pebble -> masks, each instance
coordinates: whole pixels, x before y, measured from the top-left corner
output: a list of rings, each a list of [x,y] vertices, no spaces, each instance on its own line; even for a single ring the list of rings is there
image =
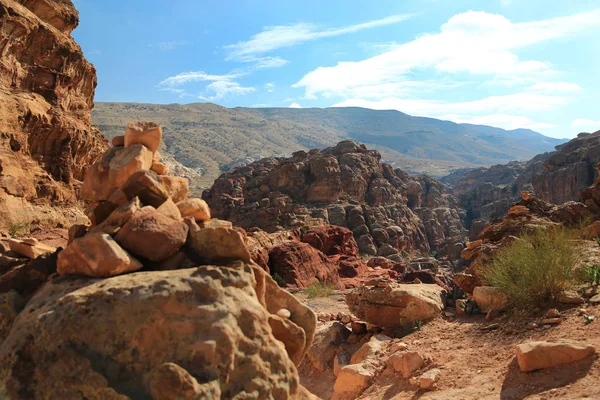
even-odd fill
[[[278,316],[285,319],[289,319],[291,316],[291,312],[288,310],[284,308],[278,310],[276,314]]]

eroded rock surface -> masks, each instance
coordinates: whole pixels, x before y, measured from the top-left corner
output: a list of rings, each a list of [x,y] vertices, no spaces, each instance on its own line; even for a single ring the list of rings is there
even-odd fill
[[[95,161],[108,146],[98,129],[91,125],[90,111],[92,107],[96,80],[95,68],[83,57],[81,49],[69,35],[78,23],[78,14],[70,0],[53,1],[43,0],[1,0],[0,5],[0,46],[2,53],[0,60],[0,228],[5,228],[12,224],[33,222],[43,225],[69,224],[83,217],[75,208],[63,207],[75,204],[77,190],[84,175],[84,168]]]

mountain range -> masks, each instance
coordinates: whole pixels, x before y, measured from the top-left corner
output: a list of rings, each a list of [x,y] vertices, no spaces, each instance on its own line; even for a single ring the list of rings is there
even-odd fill
[[[293,151],[331,146],[342,140],[353,139],[381,152],[383,161],[414,174],[424,173],[438,177],[458,168],[486,166],[517,160],[527,160],[540,153],[551,151],[566,140],[550,138],[528,129],[507,130],[481,125],[461,124],[430,118],[411,116],[395,110],[373,110],[355,107],[339,108],[228,108],[209,103],[176,104],[110,103],[97,102],[92,112],[93,121],[108,138],[122,134],[128,121],[143,119],[153,120],[163,126],[164,142],[161,151],[164,157],[194,170],[199,174],[193,185],[199,188],[209,186],[218,175],[232,168],[264,157],[289,156]]]

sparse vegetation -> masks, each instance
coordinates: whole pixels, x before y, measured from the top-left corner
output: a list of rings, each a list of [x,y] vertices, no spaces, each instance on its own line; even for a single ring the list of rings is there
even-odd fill
[[[600,265],[593,265],[591,266],[586,266],[580,269],[580,273],[581,279],[584,283],[592,285],[600,285]]]
[[[594,237],[594,241],[599,245],[600,245],[600,237],[596,237],[595,239]]]
[[[515,308],[526,310],[531,310],[539,306],[554,302],[561,293],[576,282],[576,265],[578,256],[573,239],[575,232],[562,228],[554,229],[539,229],[533,232],[524,234],[512,244],[499,251],[491,262],[483,267],[483,277],[486,284],[496,287],[501,291],[508,295],[511,305]]]
[[[23,222],[25,223],[14,223],[9,226],[8,233],[11,237],[16,237],[26,235],[30,233],[31,225],[31,223],[27,222]]]
[[[333,285],[329,283],[320,282],[310,286],[305,289],[305,292],[309,298],[326,297],[332,296],[333,289]]]
[[[478,308],[476,303],[472,300],[467,300],[467,301],[461,304],[460,307],[465,313],[468,316],[470,316],[480,312],[479,308]]]
[[[285,287],[286,286],[286,282],[285,281],[279,274],[276,273],[272,275],[272,279],[281,287]]]

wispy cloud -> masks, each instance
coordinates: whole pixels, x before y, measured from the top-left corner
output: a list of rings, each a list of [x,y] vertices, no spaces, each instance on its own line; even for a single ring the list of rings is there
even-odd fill
[[[192,42],[190,41],[184,40],[181,40],[177,41],[166,41],[158,42],[156,45],[160,51],[171,51],[179,47],[186,46],[192,44]],[[149,47],[154,47],[151,45],[149,45]]]
[[[268,92],[273,92],[276,86],[274,82],[269,82],[264,85]]]
[[[224,48],[228,53],[226,60],[245,61],[259,55],[265,54],[278,49],[292,46],[317,39],[342,35],[356,32],[367,29],[399,23],[409,18],[410,14],[391,15],[390,16],[380,19],[357,24],[339,28],[325,29],[316,25],[307,23],[300,23],[292,25],[281,25],[265,27],[263,31],[252,36],[249,40],[226,46]]]
[[[579,85],[575,83],[561,82],[538,82],[527,89],[533,91],[549,93],[562,93],[575,92],[583,90]]]
[[[302,106],[296,102],[294,102],[288,105],[289,108],[302,108]]]
[[[211,101],[222,99],[231,95],[243,95],[251,93],[257,90],[253,87],[245,87],[235,80],[245,74],[239,73],[237,74],[233,73],[221,75],[209,74],[202,71],[195,72],[189,72],[181,73],[165,79],[158,84],[159,89],[176,93],[184,97],[192,96],[202,100]],[[193,95],[181,87],[198,82],[211,82],[205,86],[200,94]]]

